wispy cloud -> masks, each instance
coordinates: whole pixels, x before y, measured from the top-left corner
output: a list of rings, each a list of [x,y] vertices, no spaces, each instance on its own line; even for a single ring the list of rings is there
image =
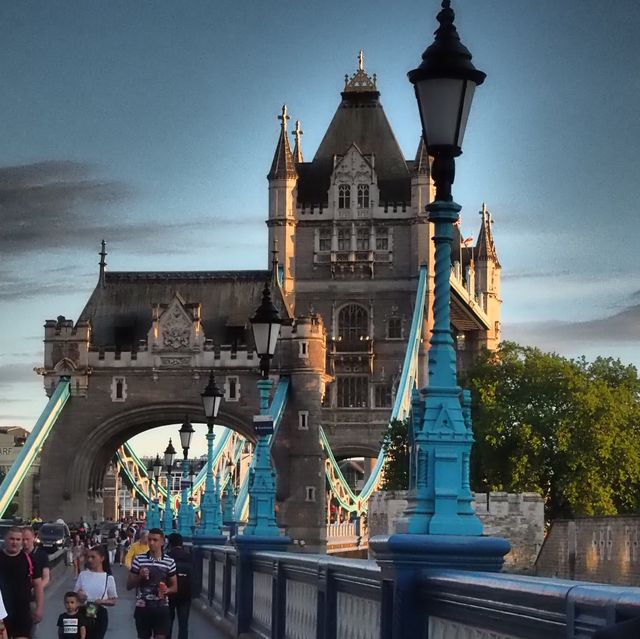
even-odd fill
[[[38,377],[33,369],[39,360],[38,356],[33,358],[30,363],[14,363],[0,364],[0,388],[5,388],[9,386],[21,383],[37,381]]]
[[[636,304],[611,315],[586,321],[549,321],[506,324],[504,328],[505,337],[522,343],[534,344],[546,347],[552,347],[565,344],[622,343],[640,343],[640,304]]]

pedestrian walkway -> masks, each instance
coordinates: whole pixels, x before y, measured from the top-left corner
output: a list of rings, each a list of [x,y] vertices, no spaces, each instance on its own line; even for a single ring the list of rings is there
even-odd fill
[[[132,639],[136,636],[133,618],[135,591],[126,591],[126,578],[128,571],[125,567],[115,565],[113,570],[116,581],[119,599],[116,606],[109,608],[109,628],[105,639]],[[58,573],[54,581],[47,590],[44,621],[39,625],[38,639],[51,639],[57,636],[56,624],[58,616],[63,610],[63,595],[68,590],[72,590],[74,585],[73,572],[71,568],[67,568],[65,573]],[[200,613],[193,607],[190,617],[190,639],[228,639]],[[173,638],[177,639],[177,619],[173,628]]]

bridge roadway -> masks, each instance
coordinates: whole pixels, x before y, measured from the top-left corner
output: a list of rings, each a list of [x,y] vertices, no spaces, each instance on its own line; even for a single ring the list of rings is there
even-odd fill
[[[133,639],[136,633],[133,619],[135,591],[126,591],[126,576],[128,571],[125,567],[117,565],[112,568],[117,585],[118,597],[117,605],[109,609],[109,628],[106,635],[106,639]],[[72,568],[60,568],[56,569],[56,575],[51,585],[46,592],[45,616],[38,630],[38,639],[51,639],[58,636],[56,626],[58,616],[64,610],[63,601],[64,593],[68,590],[72,590],[75,582]],[[227,635],[223,634],[210,623],[196,608],[192,607],[189,627],[191,639],[228,639]],[[177,619],[173,628],[173,637],[177,637]]]

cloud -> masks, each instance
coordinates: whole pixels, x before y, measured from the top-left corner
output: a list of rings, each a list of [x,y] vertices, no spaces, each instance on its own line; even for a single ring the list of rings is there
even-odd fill
[[[42,358],[34,357],[32,363],[9,363],[0,365],[0,387],[5,388],[12,385],[27,382],[38,381],[38,376],[33,370]]]
[[[586,344],[601,343],[640,343],[640,304],[636,304],[609,316],[585,321],[553,321],[533,322],[505,325],[504,330],[505,338],[517,341],[524,344],[534,343],[544,347],[581,343]]]
[[[70,290],[76,291],[85,285],[88,292],[97,279],[97,273],[93,274],[86,273],[74,275],[73,289],[70,289],[69,281],[59,277],[49,278],[53,273],[48,270],[38,279],[30,278],[14,271],[0,271],[0,300],[16,301],[28,299],[45,295],[60,295],[69,294]]]

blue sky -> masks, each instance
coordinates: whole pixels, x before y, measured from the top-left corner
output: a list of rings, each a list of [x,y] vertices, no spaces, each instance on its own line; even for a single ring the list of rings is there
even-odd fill
[[[0,4],[0,73],[4,88],[0,104],[0,209],[4,221],[0,240],[0,424],[32,425],[45,403],[40,381],[31,370],[42,362],[42,322],[61,314],[76,319],[96,281],[99,240],[106,237],[111,270],[262,268],[266,263],[267,174],[278,134],[277,114],[285,101],[293,118],[303,120],[305,156],[311,159],[338,104],[344,75],[355,71],[357,50],[364,48],[366,69],[376,74],[385,110],[406,157],[413,158],[420,133],[416,104],[406,76],[432,38],[439,2],[355,0],[348,5],[332,0],[321,3],[104,0],[26,1]],[[503,271],[503,323],[505,336],[570,355],[613,355],[640,366],[640,294],[638,258],[640,184],[637,51],[640,5],[632,0],[508,0],[453,0],[458,28],[476,63],[489,76],[476,95],[453,190],[462,207],[465,234],[477,232],[480,205],[485,200],[495,219],[495,233]]]

